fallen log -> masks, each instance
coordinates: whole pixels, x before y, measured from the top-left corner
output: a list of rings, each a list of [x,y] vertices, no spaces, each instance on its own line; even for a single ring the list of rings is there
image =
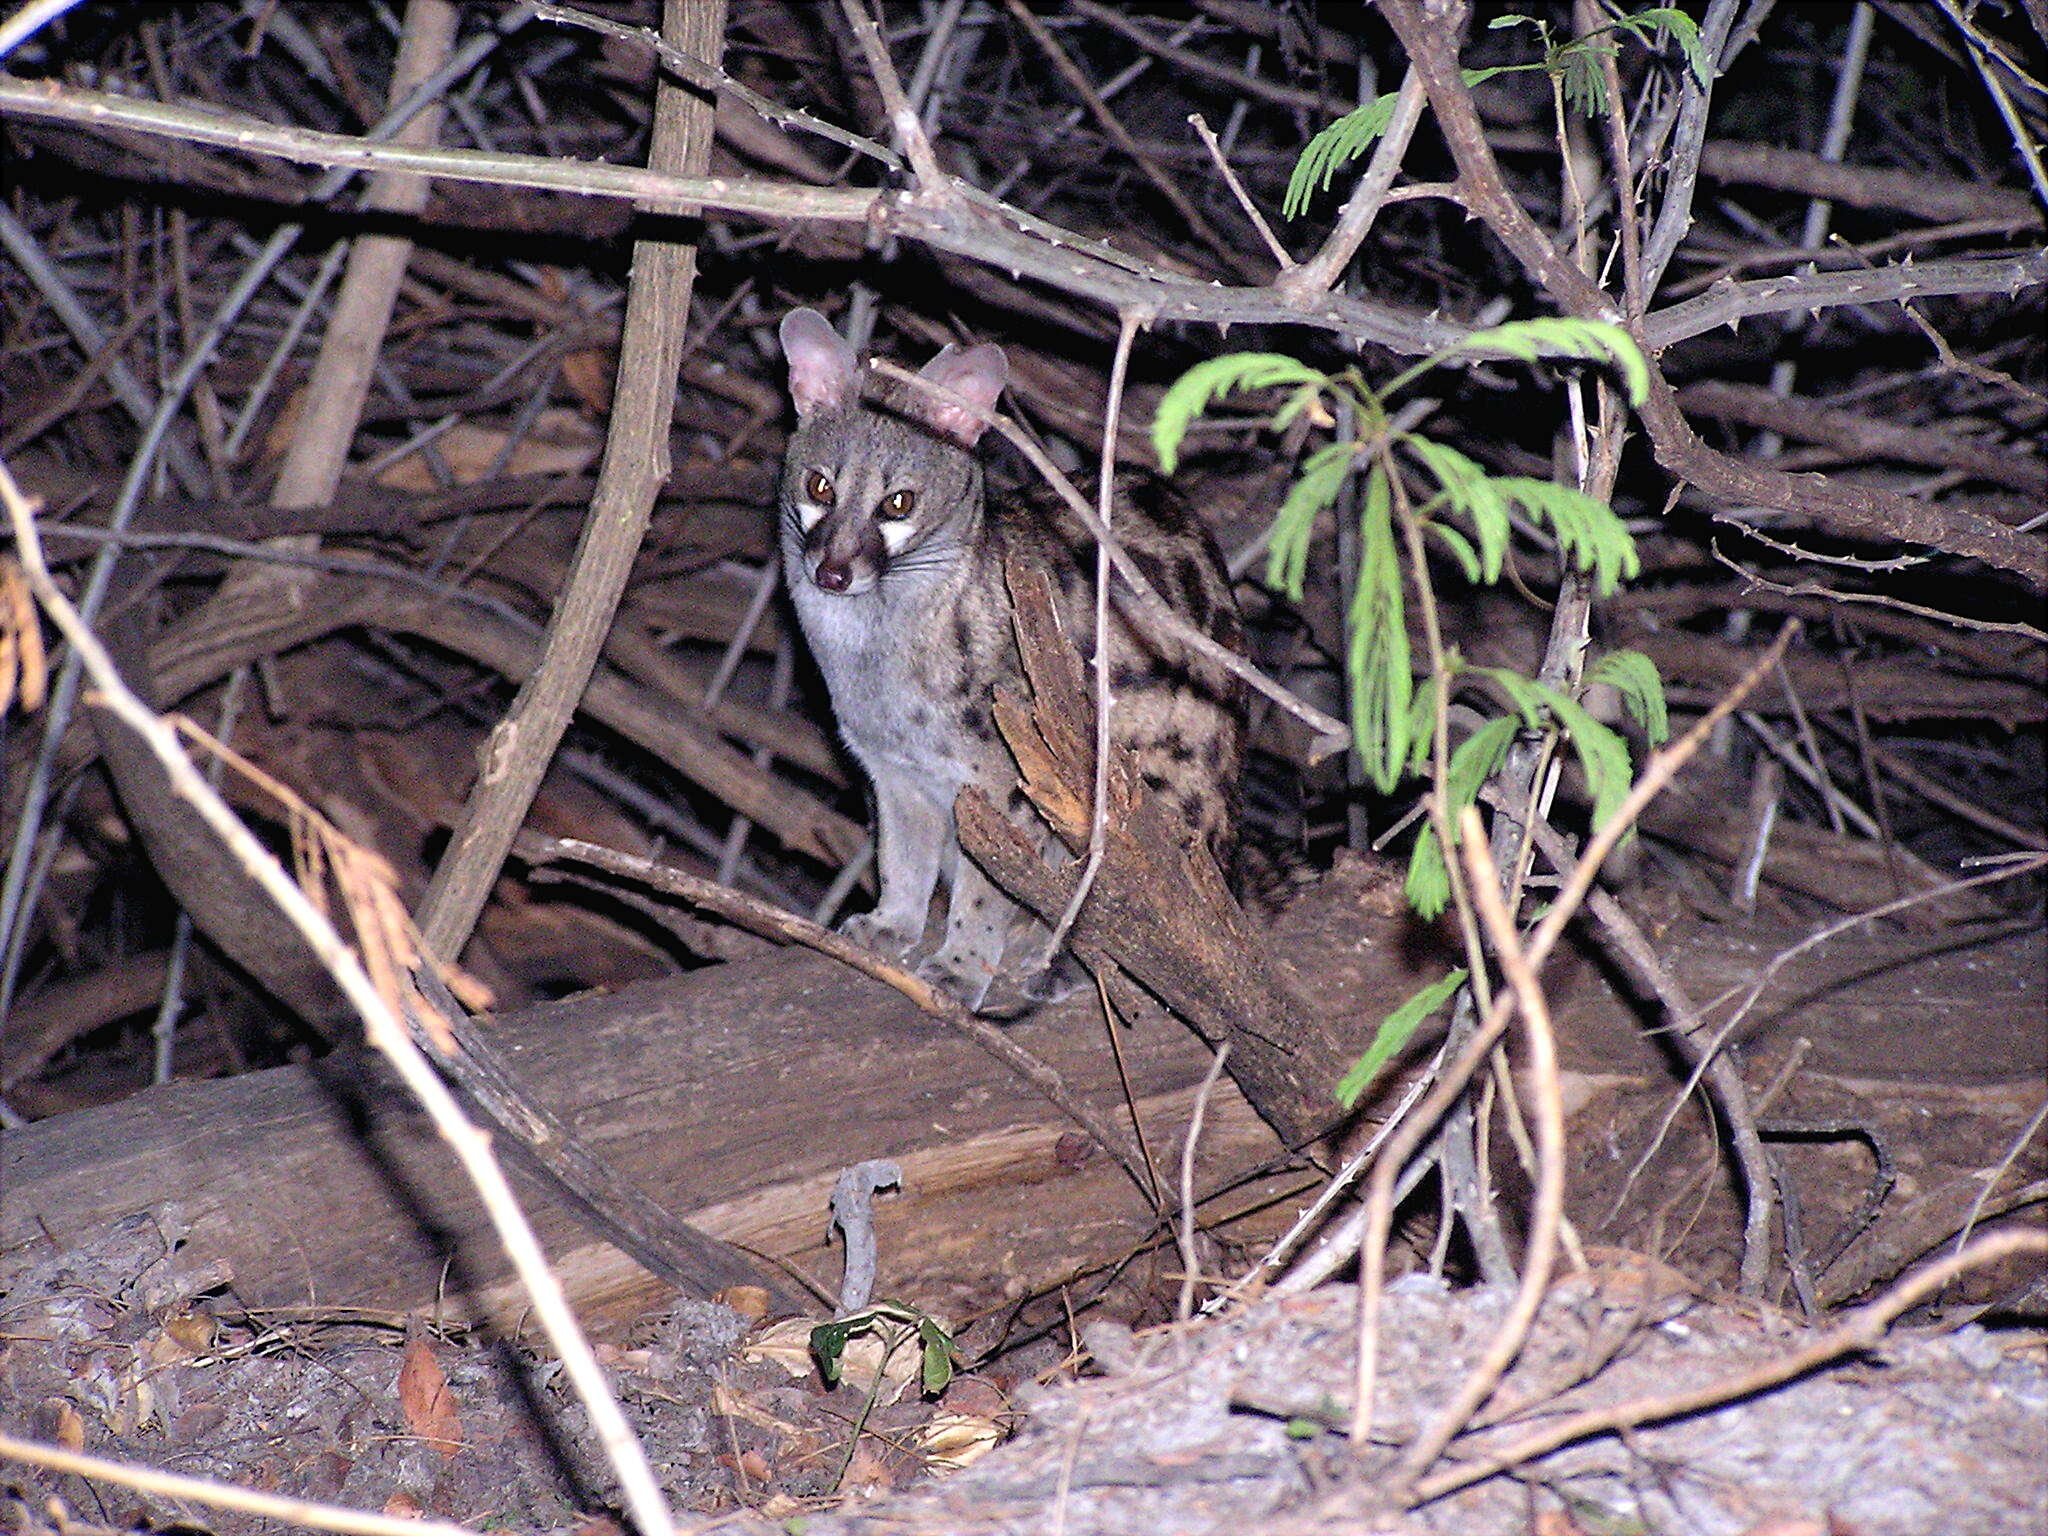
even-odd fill
[[[841,1167],[867,1158],[890,1157],[904,1168],[904,1192],[879,1203],[883,1291],[958,1318],[1116,1258],[1147,1240],[1156,1225],[1152,1202],[1062,1116],[995,1062],[918,1013],[895,993],[810,953],[784,952],[510,1014],[487,1027],[495,1045],[534,1095],[680,1218],[831,1288],[839,1265],[825,1243],[828,1192]],[[0,1138],[0,1252],[40,1240],[70,1247],[125,1216],[148,1210],[185,1236],[184,1263],[222,1265],[249,1309],[354,1309],[516,1319],[524,1307],[480,1209],[442,1145],[381,1064],[351,1051],[314,1065],[153,1088],[124,1101],[43,1121]],[[598,1326],[627,1320],[658,1299],[664,1288],[557,1204],[547,1186],[523,1180],[530,1211],[578,1309]],[[1178,1149],[1209,1056],[1184,1028],[1157,1014],[1130,1022],[1121,1046],[1134,1098],[1152,1148]],[[1079,1096],[1122,1121],[1116,1066],[1095,1002],[1083,996],[1016,1027],[1020,1041],[1052,1063]],[[1226,1081],[1211,1097],[1202,1138],[1205,1191],[1236,1182],[1276,1155],[1276,1141]]]

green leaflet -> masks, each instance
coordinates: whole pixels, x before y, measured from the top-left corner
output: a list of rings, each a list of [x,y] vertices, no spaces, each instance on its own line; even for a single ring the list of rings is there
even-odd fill
[[[1707,57],[1701,41],[1697,22],[1685,12],[1674,7],[1654,7],[1620,19],[1616,24],[1617,29],[1625,31],[1647,46],[1654,42],[1654,32],[1660,28],[1668,31],[1680,47],[1695,78],[1701,87],[1707,87],[1712,81],[1713,63]]]
[[[1419,990],[1390,1013],[1380,1025],[1368,1049],[1345,1074],[1334,1092],[1338,1102],[1347,1110],[1354,1107],[1382,1068],[1407,1045],[1421,1024],[1438,1011],[1464,983],[1468,973],[1462,967]]]
[[[1544,317],[1512,322],[1471,333],[1437,356],[1439,360],[1460,354],[1484,353],[1510,356],[1530,363],[1546,357],[1576,357],[1602,363],[1620,373],[1631,405],[1640,407],[1648,391],[1648,364],[1628,332],[1613,323],[1562,317]]]
[[[1333,121],[1310,140],[1293,169],[1283,202],[1282,213],[1288,219],[1298,218],[1312,199],[1326,190],[1342,166],[1366,151],[1385,130],[1393,111],[1397,94],[1388,92]]]
[[[1512,714],[1488,721],[1452,751],[1446,772],[1445,799],[1450,824],[1455,830],[1461,810],[1476,802],[1479,788],[1497,771],[1522,722]],[[1449,900],[1450,882],[1434,821],[1422,826],[1411,854],[1405,892],[1420,915],[1433,920]]]
[[[1628,745],[1619,733],[1592,718],[1579,703],[1548,691],[1550,704],[1575,751],[1593,794],[1593,823],[1597,828],[1610,819],[1627,795],[1633,774]]]
[[[1180,445],[1190,424],[1221,394],[1291,384],[1311,393],[1329,382],[1324,374],[1287,355],[1271,353],[1230,353],[1196,364],[1170,387],[1160,401],[1152,427],[1152,441],[1162,469],[1169,474],[1176,470]]]
[[[1444,676],[1426,676],[1416,687],[1410,704],[1408,734],[1410,745],[1408,774],[1419,775],[1428,772],[1433,746],[1435,717],[1439,696],[1446,685],[1446,679],[1456,675],[1462,664],[1454,651],[1448,658]]]
[[[1425,523],[1425,532],[1439,541],[1459,563],[1468,581],[1476,585],[1486,579],[1482,571],[1480,557],[1469,540],[1447,523],[1433,520]]]
[[[1407,437],[1404,445],[1434,476],[1442,488],[1447,504],[1470,521],[1478,540],[1480,574],[1474,578],[1490,584],[1497,581],[1512,533],[1507,501],[1498,484],[1479,464],[1447,445],[1419,436]]]
[[[1321,129],[1305,146],[1292,172],[1282,205],[1283,216],[1291,220],[1300,216],[1314,198],[1326,191],[1341,168],[1367,151],[1385,131],[1391,119],[1398,93],[1386,93],[1358,107]],[[1502,72],[1536,66],[1499,66],[1460,70],[1466,86],[1474,86]]]
[[[809,1339],[810,1347],[819,1364],[822,1377],[827,1386],[836,1386],[842,1376],[844,1351],[853,1331],[851,1321],[835,1321],[817,1325],[811,1331]]]
[[[1593,793],[1595,826],[1606,820],[1625,798],[1632,778],[1632,766],[1626,741],[1615,731],[1597,721],[1575,701],[1534,680],[1503,668],[1474,668],[1505,694],[1525,725],[1537,729],[1546,713],[1568,737]]]
[[[1361,514],[1360,567],[1350,612],[1351,641],[1348,656],[1352,696],[1352,720],[1355,742],[1368,774],[1380,793],[1389,793],[1400,780],[1408,753],[1409,707],[1413,689],[1402,580],[1389,491],[1383,466],[1376,463],[1368,476]]]
[[[1633,540],[1621,518],[1604,503],[1572,487],[1530,477],[1508,476],[1495,478],[1491,484],[1504,498],[1518,503],[1537,521],[1547,523],[1576,566],[1592,575],[1597,593],[1608,596],[1622,578],[1638,575],[1641,564]]]
[[[1585,680],[1588,685],[1604,684],[1617,690],[1629,715],[1640,724],[1652,748],[1663,745],[1670,733],[1665,697],[1660,676],[1653,661],[1640,651],[1622,650],[1604,654],[1587,670]]]
[[[1418,832],[1404,882],[1404,895],[1413,909],[1426,920],[1433,920],[1442,913],[1450,899],[1451,888],[1442,848],[1433,824],[1425,820]]]
[[[929,1316],[919,1318],[918,1330],[921,1352],[921,1385],[926,1394],[935,1396],[944,1391],[951,1381],[960,1355],[951,1337]]]
[[[1309,455],[1275,518],[1268,551],[1267,583],[1296,600],[1300,600],[1308,553],[1318,515],[1334,501],[1353,462],[1354,444],[1335,440]]]

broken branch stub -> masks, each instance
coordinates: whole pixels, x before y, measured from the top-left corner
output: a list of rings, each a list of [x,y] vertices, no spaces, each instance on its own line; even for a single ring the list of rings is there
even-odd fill
[[[1290,1146],[1299,1147],[1329,1132],[1343,1117],[1332,1090],[1350,1062],[1345,1047],[1275,970],[1205,847],[1189,847],[1154,799],[1140,795],[1128,764],[1113,761],[1108,778],[1103,863],[1071,936],[1077,954],[1100,974],[1106,960],[1160,1000],[1212,1046],[1231,1042],[1229,1070],[1258,1112]],[[1076,849],[1086,845],[1093,794],[1092,744],[1086,726],[1094,712],[1078,655],[1062,633],[1044,577],[1013,565],[1008,572],[1017,637],[1033,701],[999,697],[996,720],[1020,766],[1025,792],[1062,839]],[[1073,890],[1081,866],[1049,867],[1032,838],[971,787],[956,802],[961,843],[999,886],[1050,923],[1058,920]]]

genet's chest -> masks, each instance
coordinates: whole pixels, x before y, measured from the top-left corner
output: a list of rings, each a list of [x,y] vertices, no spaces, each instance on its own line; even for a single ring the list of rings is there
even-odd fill
[[[934,774],[958,782],[972,776],[996,739],[989,705],[996,682],[1015,662],[1001,653],[996,627],[978,612],[975,593],[954,591],[939,601],[915,606],[798,592],[797,607],[810,647],[827,684],[841,734],[864,763],[884,762],[901,770]]]

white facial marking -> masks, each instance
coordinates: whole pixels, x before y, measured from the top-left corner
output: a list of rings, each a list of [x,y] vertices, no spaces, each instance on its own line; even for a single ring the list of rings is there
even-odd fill
[[[908,520],[886,521],[878,520],[877,524],[880,536],[886,550],[892,556],[900,552],[910,535],[911,529]]]
[[[808,533],[825,517],[827,509],[805,499],[797,504],[800,526],[803,532]]]

